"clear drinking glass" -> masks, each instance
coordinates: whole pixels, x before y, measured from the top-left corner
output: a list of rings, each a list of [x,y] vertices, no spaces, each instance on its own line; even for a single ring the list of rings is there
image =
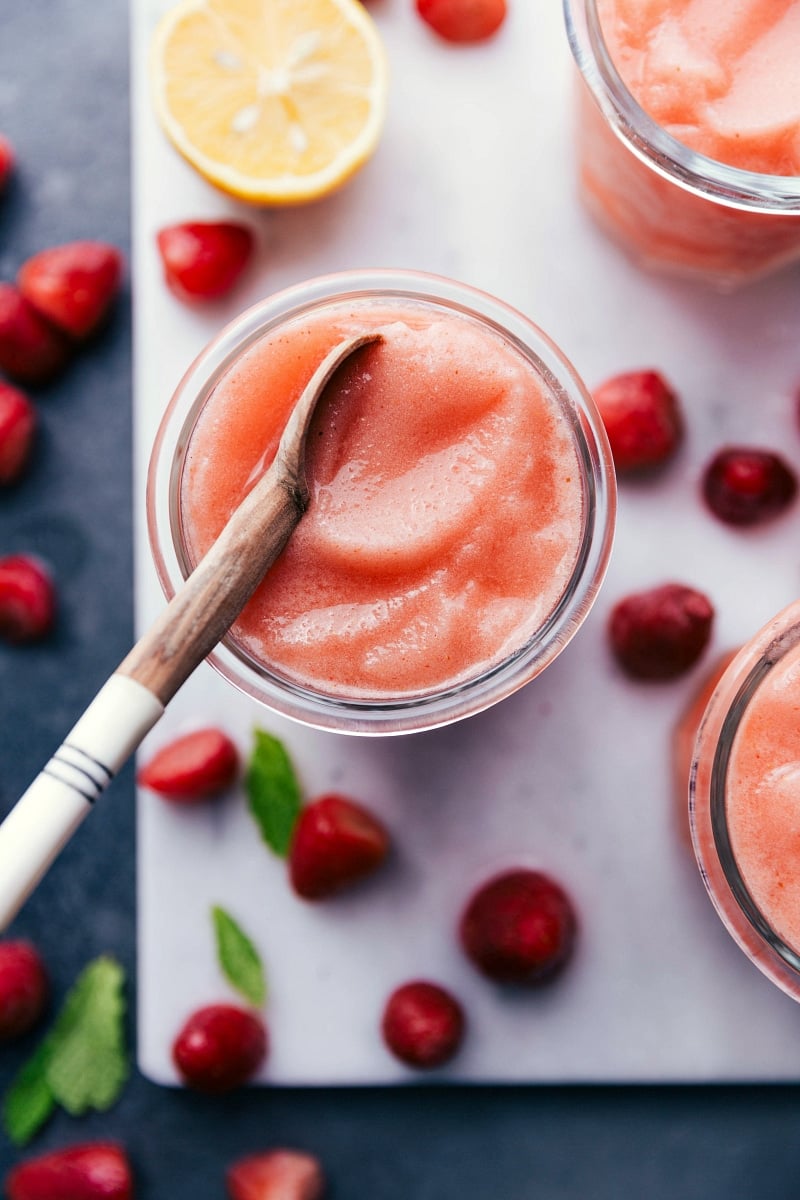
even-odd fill
[[[414,694],[368,699],[326,694],[297,682],[266,662],[258,661],[231,633],[209,659],[226,679],[258,701],[287,716],[316,727],[361,734],[400,733],[434,728],[480,711],[514,692],[551,662],[572,637],[590,609],[605,572],[611,546],[616,506],[613,466],[603,424],[587,390],[562,352],[526,317],[496,299],[460,283],[423,274],[397,271],[347,272],[312,280],[264,300],[227,326],[190,367],[167,408],[152,451],[147,491],[148,529],[157,571],[166,595],[170,597],[191,569],[180,505],[181,477],[194,424],[207,399],[226,370],[263,335],[303,316],[317,314],[346,302],[375,301],[422,304],[440,313],[467,316],[499,334],[531,362],[561,408],[574,441],[581,472],[582,520],[579,550],[572,575],[554,607],[529,639],[505,660],[456,685]]]
[[[582,199],[599,224],[641,264],[701,279],[721,287],[731,287],[767,273],[800,258],[800,177],[761,174],[727,165],[687,148],[648,116],[629,91],[613,63],[603,36],[596,0],[563,0],[568,38],[581,75],[577,116],[577,151]]]
[[[704,883],[722,921],[743,951],[767,977],[795,999],[800,1000],[800,946],[789,944],[787,919],[782,913],[784,886],[800,889],[800,858],[785,831],[792,827],[794,808],[800,813],[800,725],[794,741],[798,759],[795,802],[782,812],[783,800],[778,798],[779,823],[768,829],[770,807],[754,806],[751,798],[743,808],[734,786],[736,757],[743,739],[761,759],[774,732],[757,705],[774,681],[772,671],[789,669],[797,675],[789,681],[791,703],[800,715],[800,664],[795,667],[785,657],[800,648],[800,602],[796,602],[770,621],[734,658],[711,697],[698,733],[690,779],[690,820],[694,849]],[[765,893],[765,876],[751,866],[755,846],[760,857],[767,853],[769,888]],[[782,867],[787,851],[799,864],[793,878],[781,883]]]

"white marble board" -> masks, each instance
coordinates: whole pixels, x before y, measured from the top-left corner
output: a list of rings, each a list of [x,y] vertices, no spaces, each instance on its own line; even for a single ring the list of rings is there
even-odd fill
[[[425,269],[481,286],[522,309],[556,338],[591,386],[617,370],[657,365],[674,381],[684,398],[690,433],[681,457],[658,482],[622,486],[617,543],[605,589],[584,629],[553,667],[518,695],[467,723],[408,739],[350,739],[306,730],[259,710],[204,666],[186,686],[148,742],[146,752],[200,721],[223,723],[246,752],[257,723],[287,739],[309,796],[335,785],[374,806],[392,829],[398,850],[387,871],[359,891],[327,905],[308,906],[290,894],[283,865],[262,846],[240,793],[205,811],[179,812],[146,793],[138,799],[139,1063],[149,1078],[174,1083],[169,1044],[191,1008],[230,995],[215,964],[208,907],[219,902],[235,914],[257,942],[267,963],[272,1051],[260,1081],[272,1084],[392,1083],[411,1076],[385,1052],[376,1030],[383,1001],[394,985],[416,975],[437,978],[460,994],[471,1028],[462,1054],[436,1077],[451,1081],[662,1081],[800,1079],[800,1011],[743,958],[719,924],[678,834],[669,774],[668,731],[703,670],[667,687],[626,683],[609,659],[603,631],[609,608],[622,593],[672,578],[706,589],[719,609],[712,655],[743,640],[799,591],[800,507],[764,531],[730,532],[704,512],[696,491],[701,466],[719,444],[740,441],[779,447],[800,466],[800,440],[792,396],[800,377],[800,277],[792,272],[731,296],[643,275],[601,237],[577,204],[570,151],[571,71],[557,0],[513,1],[507,25],[491,44],[453,49],[436,40],[414,14],[412,0],[374,0],[370,7],[387,44],[392,73],[389,121],[376,158],[342,193],[310,207],[266,212],[240,208],[203,183],[170,149],[153,119],[145,62],[151,30],[167,0],[133,0],[135,290],[136,606],[142,629],[162,604],[143,529],[146,458],[163,408],[186,365],[223,323],[257,298],[307,277],[344,268],[387,266]],[[522,861],[554,873],[572,893],[582,918],[576,959],[558,981],[540,992],[504,994],[477,978],[455,947],[454,926],[467,893],[489,873]],[[187,309],[162,284],[153,235],[169,221],[224,215],[248,219],[259,232],[258,262],[232,297],[207,309]]]

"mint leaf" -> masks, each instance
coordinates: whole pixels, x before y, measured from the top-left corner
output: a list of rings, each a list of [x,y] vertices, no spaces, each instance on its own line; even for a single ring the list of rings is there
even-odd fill
[[[267,844],[280,857],[287,857],[301,802],[300,788],[293,766],[283,745],[278,739],[263,731],[255,730],[255,747],[247,769],[245,783],[251,811]]]
[[[3,1106],[3,1126],[10,1140],[20,1147],[27,1144],[52,1113],[55,1106],[55,1100],[46,1079],[46,1068],[50,1053],[49,1039],[45,1039],[37,1050],[19,1072],[6,1095]]]
[[[58,1103],[74,1116],[91,1109],[104,1111],[116,1100],[128,1074],[127,1056],[125,1052],[123,1022],[125,1009],[123,995],[124,971],[112,958],[100,957],[86,967],[68,994],[54,1025],[32,1057],[18,1074],[6,1096],[3,1108],[3,1124],[10,1139],[20,1145],[29,1141]]]
[[[56,1101],[72,1115],[80,1115],[90,1109],[106,1111],[117,1098],[128,1075],[128,1062],[125,1050],[123,1025],[125,1009],[123,993],[124,971],[112,958],[100,957],[87,966],[69,994],[53,1034],[55,1040],[47,1067],[47,1081]]]
[[[213,906],[212,912],[219,963],[224,974],[233,987],[242,994],[249,1003],[256,1007],[263,1005],[266,997],[266,986],[263,966],[256,948],[241,928],[229,914],[219,906]]]

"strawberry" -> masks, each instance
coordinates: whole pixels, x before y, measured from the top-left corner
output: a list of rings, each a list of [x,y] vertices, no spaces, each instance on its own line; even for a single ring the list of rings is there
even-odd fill
[[[714,617],[714,608],[707,596],[696,590],[680,584],[669,583],[643,592],[631,594],[617,603],[611,612],[609,624],[609,639],[616,659],[627,674],[637,680],[662,681],[674,679],[688,670],[699,660],[709,641]]]
[[[35,409],[26,395],[17,389],[0,381],[0,485],[8,485],[17,481],[24,471],[29,459],[37,423]]]
[[[10,1040],[27,1032],[39,1021],[46,1007],[49,990],[47,975],[40,955],[33,945],[25,941],[0,941],[0,1041]]]
[[[157,234],[157,242],[163,264],[166,282],[176,296],[184,301],[199,301],[220,297],[231,289],[251,257],[254,245],[254,236],[247,226],[232,222],[188,222],[164,228]]]
[[[506,18],[507,12],[507,0],[416,0],[417,11],[422,18],[443,39],[456,43],[466,43],[486,40],[496,33]]]
[[[495,877],[480,887],[470,900],[461,918],[460,939],[464,951],[480,972],[492,980],[503,983],[536,984],[550,977],[567,961],[573,949],[577,923],[572,903],[562,888],[547,875],[527,869],[517,869]]]
[[[65,333],[78,340],[84,340],[94,334],[104,321],[119,290],[122,272],[122,256],[115,247],[99,241],[76,241],[43,250],[29,258],[21,267],[17,280],[20,291],[37,312]]]
[[[385,1008],[382,1021],[382,1031],[385,1042],[394,1055],[408,1065],[419,1068],[430,1068],[439,1066],[450,1060],[459,1048],[463,1037],[465,1020],[462,1007],[454,997],[439,985],[425,981],[413,981],[398,988],[391,994]]]
[[[261,1019],[254,1013],[229,1004],[217,1004],[202,1008],[190,1016],[179,1033],[173,1045],[173,1060],[184,1082],[194,1090],[210,1094],[221,1094],[232,1090],[246,1082],[257,1070],[266,1056],[268,1047],[267,1032]]]
[[[615,466],[618,472],[638,471],[658,467],[671,458],[683,438],[683,421],[677,396],[659,373],[651,370],[620,374],[608,380],[594,391],[593,398],[602,417],[609,439]]]
[[[14,286],[8,283],[0,283],[0,369],[17,382],[33,386],[42,385],[51,381],[63,371],[70,359],[70,349],[67,341],[61,333],[48,323]]]
[[[183,735],[159,749],[148,763],[139,770],[137,778],[140,785],[156,792],[172,802],[185,804],[204,799],[228,788],[235,782],[239,771],[239,756],[236,746],[226,734],[217,728],[205,728]]]
[[[1,194],[9,177],[13,169],[15,158],[13,148],[10,142],[4,135],[0,134],[0,192]]]
[[[230,1200],[320,1200],[325,1186],[321,1167],[317,1159],[311,1155],[292,1150],[278,1149],[244,1158],[234,1163],[227,1171],[226,1182]]]
[[[723,522],[737,526],[748,526],[772,519],[787,510],[797,494],[797,476],[791,467],[777,455],[768,451],[743,447],[732,447],[721,450],[706,467],[703,478],[703,494],[709,508]]]
[[[327,794],[308,805],[301,811],[294,832],[289,854],[290,878],[296,893],[305,899],[312,900],[325,898],[373,873],[385,859],[389,846],[388,834],[380,822],[362,806],[340,795]]]
[[[5,1183],[7,1200],[133,1200],[133,1183],[131,1170],[125,1151],[115,1143],[97,1142],[76,1145],[23,1162],[8,1175]]]
[[[0,559],[0,636],[11,642],[31,642],[41,639],[51,631],[55,617],[55,591],[49,573],[37,559],[27,555],[19,554]]]

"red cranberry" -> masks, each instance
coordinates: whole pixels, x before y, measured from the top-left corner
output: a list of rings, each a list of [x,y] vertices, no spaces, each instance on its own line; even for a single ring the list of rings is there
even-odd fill
[[[382,1021],[382,1031],[385,1042],[397,1058],[411,1066],[419,1068],[430,1068],[439,1066],[450,1060],[459,1048],[463,1037],[465,1020],[461,1005],[451,994],[437,984],[424,981],[414,981],[397,988],[388,999]]]
[[[256,1014],[233,1005],[218,1004],[202,1008],[190,1016],[178,1035],[173,1047],[173,1060],[184,1081],[195,1090],[211,1094],[221,1094],[232,1090],[246,1082],[259,1068],[267,1054],[268,1042],[265,1026]]]
[[[629,595],[618,602],[611,612],[609,630],[611,647],[619,663],[628,675],[640,680],[663,681],[678,677],[698,661],[709,642],[715,611],[708,597],[692,588],[672,582],[649,590]]]
[[[570,899],[558,883],[540,872],[519,868],[487,881],[471,898],[461,919],[460,936],[463,949],[474,964],[488,978],[501,983],[536,984],[548,978],[567,961],[573,949],[577,925],[574,909]]]
[[[768,451],[743,447],[731,447],[720,451],[707,466],[703,478],[703,493],[706,503],[714,514],[725,523],[738,526],[754,525],[780,515],[794,500],[797,490],[797,477],[792,468],[776,454]]]
[[[19,554],[0,559],[0,636],[11,642],[29,642],[41,639],[52,629],[55,616],[55,592],[49,573],[38,560],[30,556]]]
[[[33,945],[25,941],[0,941],[0,1041],[10,1040],[27,1032],[39,1021],[46,1007],[49,991],[47,975],[40,955]]]

